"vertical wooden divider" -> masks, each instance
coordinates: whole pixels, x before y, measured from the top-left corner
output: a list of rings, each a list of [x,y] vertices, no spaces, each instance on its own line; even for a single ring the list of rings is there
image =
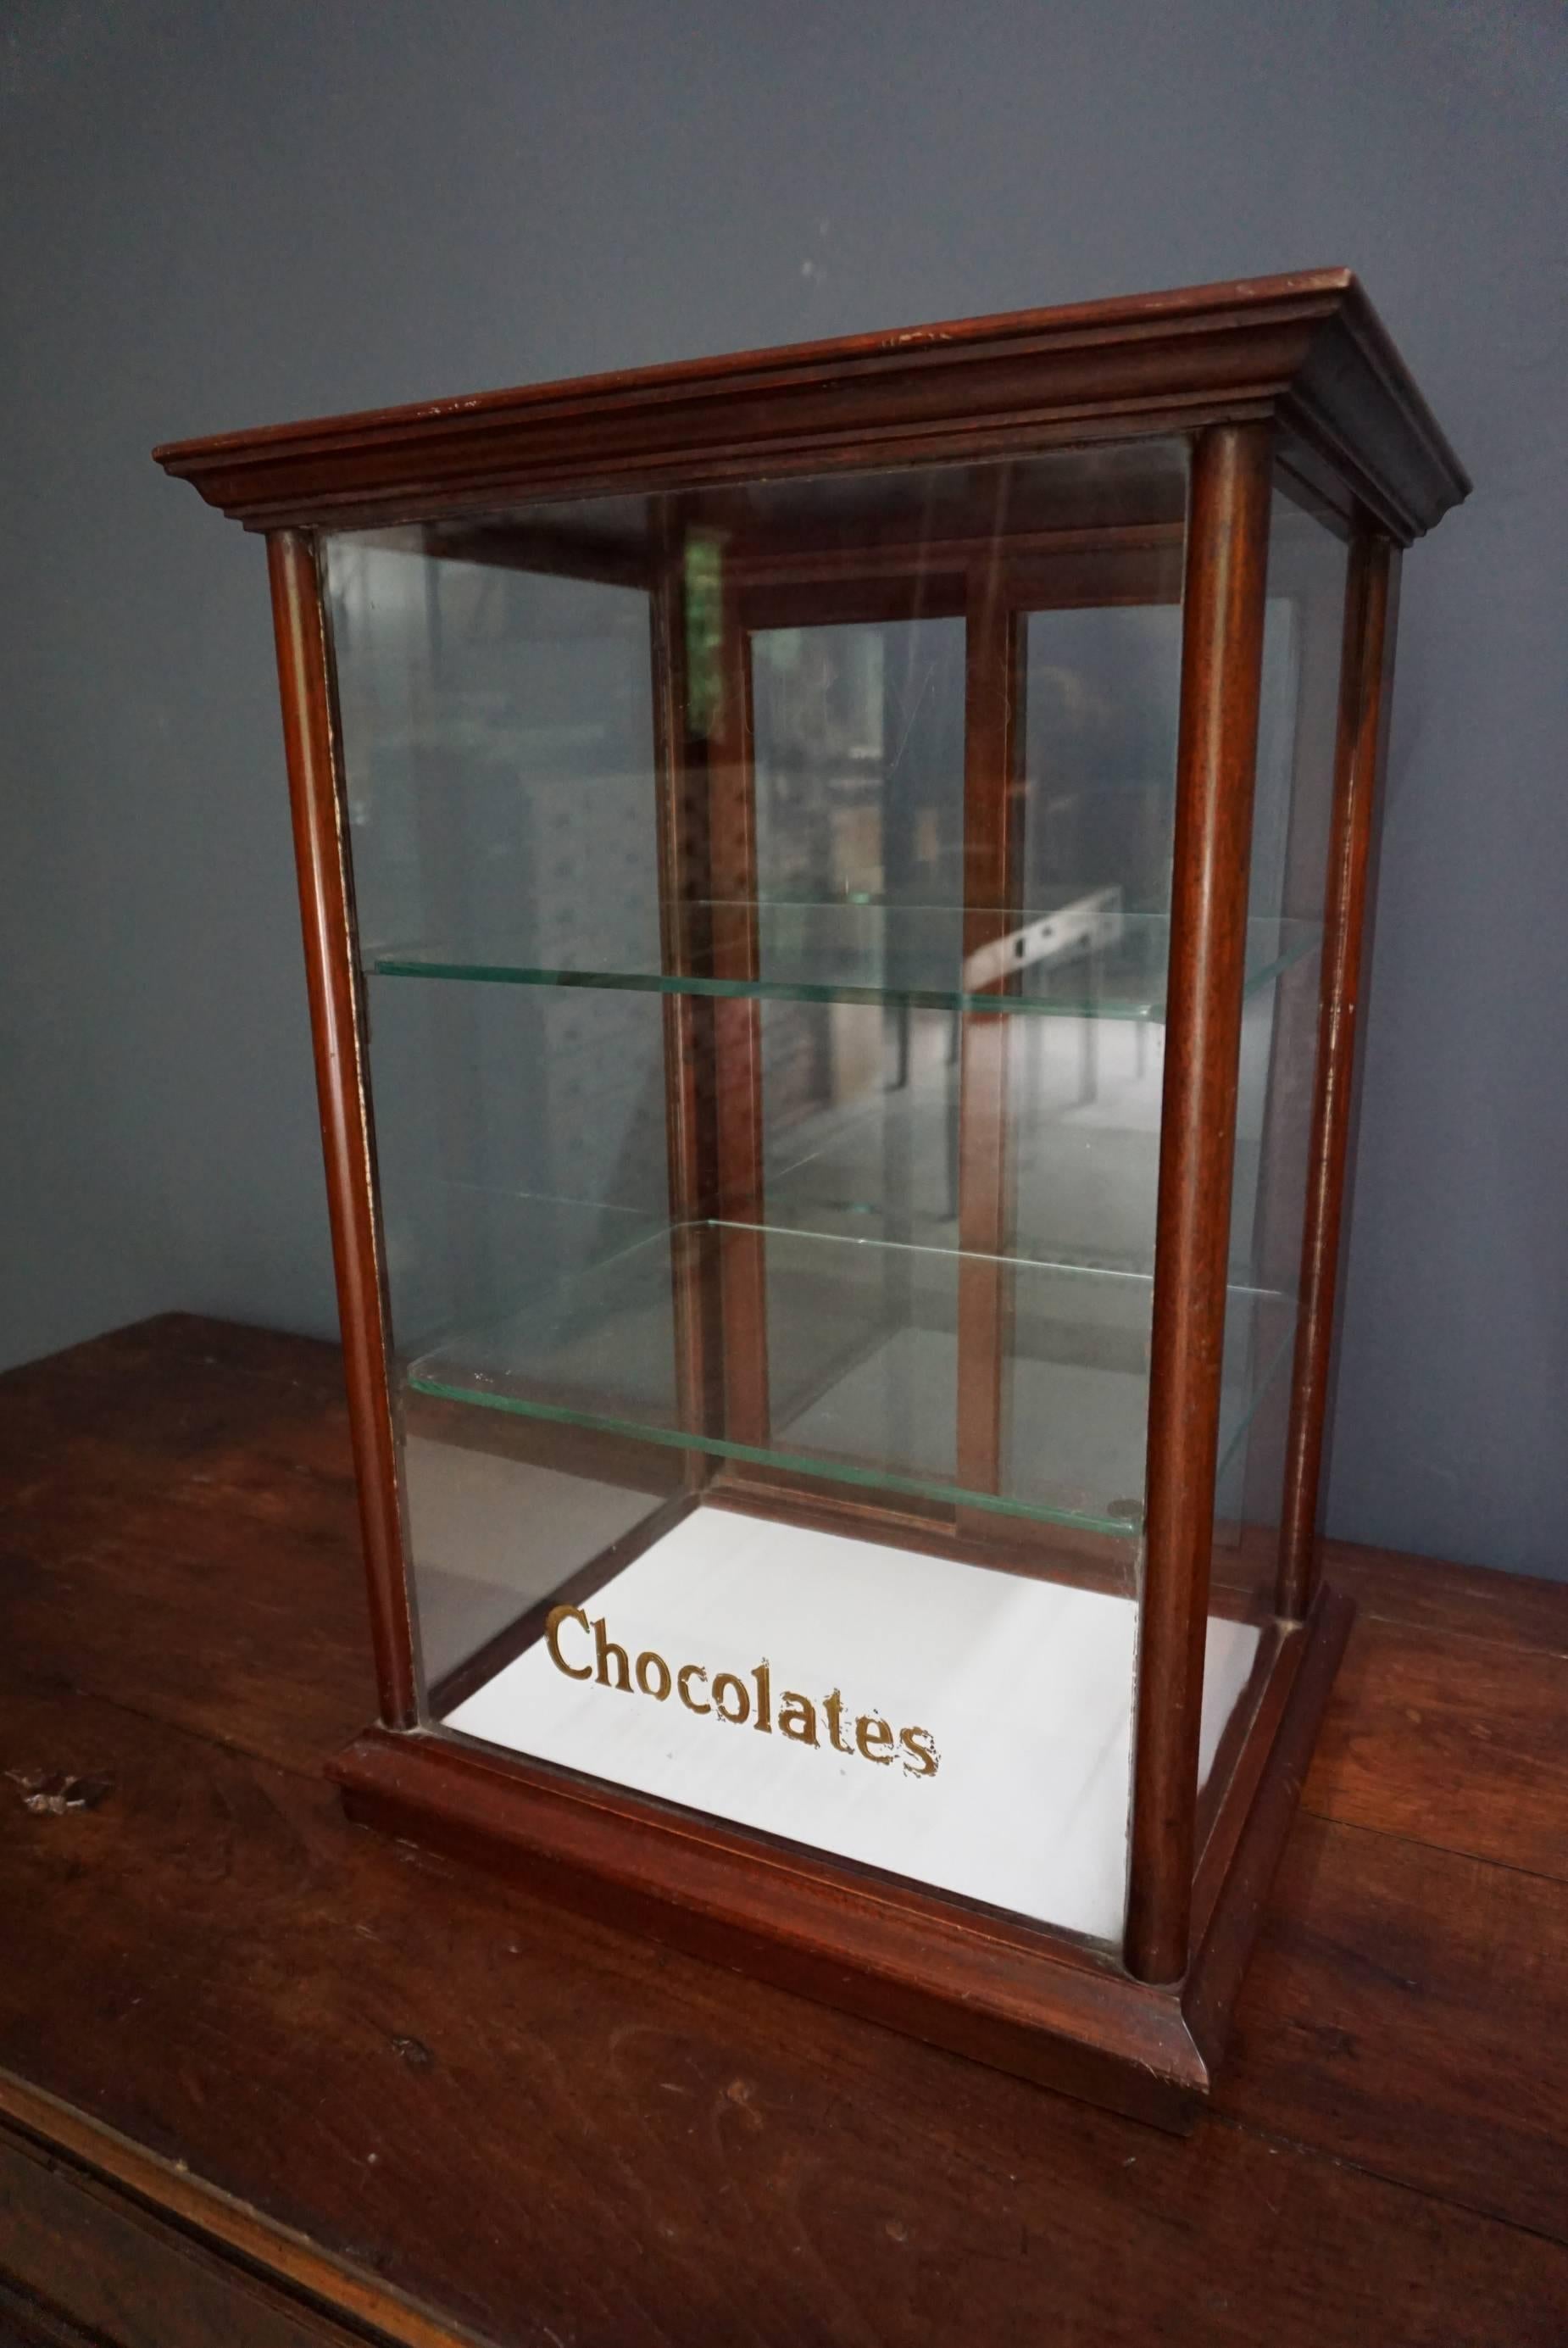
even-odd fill
[[[1150,1365],[1146,1540],[1138,1650],[1125,1965],[1135,1977],[1152,1983],[1177,1981],[1186,1970],[1192,1890],[1199,1737],[1206,1638],[1272,470],[1272,427],[1252,423],[1208,427],[1194,442],[1184,585],[1181,695]]]
[[[445,769],[440,788],[420,788],[413,796],[416,850],[432,935],[457,940],[475,933],[471,886],[474,864],[468,797],[459,786],[463,753],[442,748],[435,685],[442,663],[441,559],[438,533],[428,535],[418,567],[423,592],[427,658],[407,664],[413,721],[426,736],[419,760],[422,777],[433,778],[438,765]],[[485,1128],[488,1107],[472,1043],[473,989],[460,985],[426,989],[424,1017],[432,1051],[437,1150],[442,1162],[444,1187],[460,1182]],[[460,1192],[446,1187],[445,1248],[452,1297],[462,1300],[465,1315],[477,1299],[492,1294],[500,1282],[491,1234],[476,1217],[449,1204]]]
[[[1316,1581],[1316,1528],[1350,1122],[1367,880],[1375,803],[1387,742],[1387,713],[1395,640],[1399,554],[1386,538],[1367,533],[1357,540],[1348,584],[1323,959],[1319,1035],[1278,1570],[1276,1610],[1285,1620],[1303,1620],[1311,1603]]]
[[[1011,1013],[964,1011],[961,1018],[956,1433],[956,1479],[963,1488],[995,1494],[1003,1480],[1006,1370],[1011,1298],[1003,1259],[1010,1236],[1007,1092]],[[1022,623],[1007,601],[1002,535],[1007,478],[1000,475],[995,528],[990,542],[971,565],[966,602],[966,652],[963,956],[965,963],[1006,936],[1015,924],[1019,881],[1020,765],[1024,735]],[[1004,994],[1016,983],[1002,974],[980,990]],[[959,1507],[959,1529],[975,1529],[978,1513]]]
[[[717,1211],[721,1223],[717,1257],[724,1335],[725,1432],[730,1440],[764,1447],[771,1440],[767,1301],[767,1245],[764,1234],[764,1118],[761,1004],[754,996],[723,996],[714,1003]],[[749,635],[741,624],[735,586],[726,569],[721,593],[720,693],[707,747],[713,899],[713,976],[748,983],[760,977],[757,826]]]
[[[418,1720],[416,1638],[409,1596],[388,1372],[387,1317],[378,1245],[373,1137],[354,950],[354,921],[326,625],[312,536],[286,529],[268,534],[268,560],[319,1108],[381,1722],[391,1729],[409,1729]]]
[[[722,1337],[707,1227],[716,1210],[717,1179],[714,1127],[712,1001],[686,994],[663,996],[666,1139],[677,1414],[683,1432],[705,1436],[720,1428]],[[662,969],[669,975],[702,974],[711,967],[712,948],[707,777],[687,755],[683,549],[678,528],[665,519],[656,532],[650,616]],[[684,1481],[688,1493],[699,1490],[713,1475],[713,1456],[691,1449],[685,1454]]]

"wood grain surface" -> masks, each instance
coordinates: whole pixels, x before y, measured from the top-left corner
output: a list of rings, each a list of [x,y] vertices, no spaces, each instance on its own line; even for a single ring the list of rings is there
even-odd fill
[[[1364,1552],[1331,1556],[1363,1610],[1239,2009],[1234,2056],[1193,2138],[1175,2140],[691,1960],[665,1953],[345,1823],[321,1767],[372,1700],[346,1411],[329,1348],[174,1315],[0,1378],[0,2154],[35,2191],[0,2244],[0,2262],[95,2338],[215,2339],[201,2291],[223,2271],[248,2298],[226,2336],[656,2343],[1429,2343],[1553,2348],[1568,2337],[1568,2187],[1563,2029],[1568,1913],[1561,1838],[1568,1591]],[[189,2258],[158,2332],[117,2292],[110,2237],[130,2261],[160,2225],[159,2257]],[[39,2159],[118,2205],[80,2235],[49,2219]],[[90,1780],[90,1807],[30,1811],[12,1769]]]
[[[1367,1623],[1352,1643],[1309,1780],[1308,1802],[1336,1820],[1410,1837],[1446,1849],[1568,1880],[1568,1657],[1557,1653],[1385,1623]]]

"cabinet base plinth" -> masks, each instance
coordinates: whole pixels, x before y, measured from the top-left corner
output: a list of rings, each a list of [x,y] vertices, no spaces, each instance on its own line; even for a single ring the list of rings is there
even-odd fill
[[[1192,1960],[1182,1981],[1157,1985],[1133,1980],[1112,1954],[1044,1926],[965,1903],[549,1766],[428,1733],[368,1728],[331,1766],[351,1819],[502,1873],[530,1891],[1020,2077],[1181,2134],[1191,2130],[1206,2097],[1352,1617],[1350,1602],[1325,1589],[1305,1624],[1281,1635],[1222,1800],[1209,1827],[1196,1883]]]

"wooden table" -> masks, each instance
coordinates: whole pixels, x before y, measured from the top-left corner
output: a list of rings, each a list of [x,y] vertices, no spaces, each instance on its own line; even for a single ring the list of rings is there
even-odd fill
[[[321,1766],[372,1710],[344,1406],[333,1348],[210,1321],[168,1315],[0,1378],[0,2340],[277,2343],[1235,2343],[1235,2348],[1568,2341],[1568,1588],[1339,1548],[1333,1569],[1361,1611],[1211,2115],[1184,2144],[594,1926],[344,1823]]]

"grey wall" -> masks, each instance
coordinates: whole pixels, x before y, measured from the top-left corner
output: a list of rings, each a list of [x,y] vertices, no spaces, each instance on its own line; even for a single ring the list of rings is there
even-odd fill
[[[0,1359],[18,1360],[173,1304],[323,1332],[334,1317],[260,547],[154,470],[148,448],[175,436],[799,337],[1342,261],[1357,266],[1479,484],[1475,499],[1408,561],[1330,1514],[1336,1532],[1501,1566],[1568,1572],[1568,1264],[1563,769],[1568,598],[1568,307],[1563,297],[1568,34],[1553,0],[1093,0],[527,5],[500,0],[11,0],[0,34],[5,522],[0,543]]]

